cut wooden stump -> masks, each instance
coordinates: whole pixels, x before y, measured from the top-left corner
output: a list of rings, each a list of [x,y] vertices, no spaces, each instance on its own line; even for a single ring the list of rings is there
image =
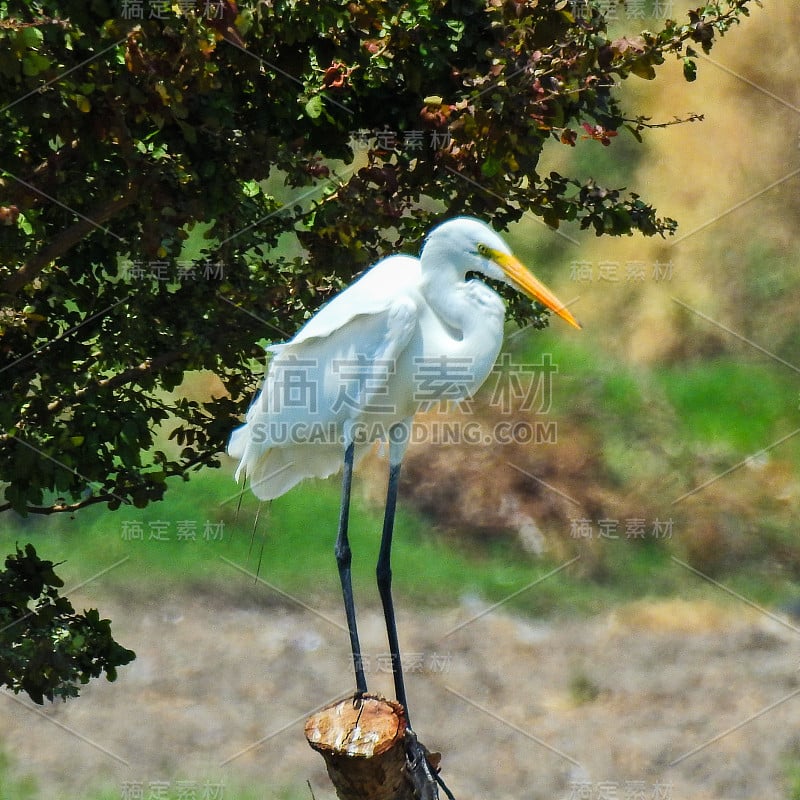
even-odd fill
[[[415,796],[406,769],[406,754],[405,747],[407,724],[404,709],[400,704],[376,695],[367,694],[360,698],[350,697],[329,706],[312,715],[306,722],[305,733],[309,745],[323,756],[329,776],[340,800],[414,800]],[[437,767],[438,754],[431,754],[429,760]]]

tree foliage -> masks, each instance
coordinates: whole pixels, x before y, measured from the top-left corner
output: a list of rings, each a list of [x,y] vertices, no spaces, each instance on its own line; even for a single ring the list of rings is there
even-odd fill
[[[101,619],[96,608],[77,614],[69,600],[58,593],[64,582],[55,574],[53,562],[40,559],[32,545],[27,544],[23,553],[19,548],[5,559],[5,570],[0,571],[0,683],[17,693],[24,690],[35,703],[42,704],[44,699],[77,697],[80,685],[104,673],[110,682],[116,679],[116,668],[132,661],[136,654],[117,643],[112,637],[109,620]]]
[[[676,227],[635,193],[537,170],[543,147],[611,147],[625,134],[641,137],[654,123],[623,108],[618,86],[630,77],[651,79],[667,57],[682,59],[687,80],[696,77],[696,49],[708,49],[759,0],[707,1],[681,21],[666,21],[661,30],[612,39],[597,8],[578,15],[569,0],[253,2],[238,8],[229,0],[137,3],[129,0],[1,0],[0,5],[0,289],[4,299],[0,320],[0,479],[6,483],[1,509],[50,514],[95,503],[144,505],[163,496],[167,478],[218,463],[218,455],[255,387],[252,359],[262,356],[259,339],[283,339],[340,286],[392,248],[415,252],[425,231],[445,214],[473,213],[500,229],[530,213],[554,227],[571,220],[599,235],[668,234]],[[221,379],[228,394],[202,404],[169,396],[188,370],[212,369]],[[169,421],[179,455],[153,450],[155,428]],[[511,307],[518,319],[544,324],[537,312],[518,302]]]

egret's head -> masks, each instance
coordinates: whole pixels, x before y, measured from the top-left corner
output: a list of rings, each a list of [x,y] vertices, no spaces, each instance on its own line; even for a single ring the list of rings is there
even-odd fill
[[[529,297],[538,301],[557,314],[570,324],[580,329],[580,324],[548,287],[536,278],[520,261],[516,259],[503,239],[484,223],[474,218],[460,217],[444,222],[433,230],[427,239],[424,251],[432,248],[441,253],[447,253],[451,262],[459,262],[463,267],[464,273],[472,271],[480,272],[491,278],[503,281]]]

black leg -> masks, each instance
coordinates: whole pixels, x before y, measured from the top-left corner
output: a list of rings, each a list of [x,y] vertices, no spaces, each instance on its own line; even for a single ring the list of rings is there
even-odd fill
[[[405,739],[406,763],[407,774],[414,788],[414,795],[421,800],[438,800],[439,796],[437,784],[442,786],[448,797],[453,797],[429,762],[427,751],[418,741],[412,728],[408,710],[391,588],[392,577],[391,566],[391,548],[401,465],[399,460],[390,466],[384,521],[380,548],[376,571],[378,586],[383,608],[391,657],[396,697],[405,710],[406,721],[408,726]]]
[[[438,777],[428,761],[427,751],[418,741],[412,728],[407,704],[391,589],[392,572],[390,562],[394,520],[399,483],[400,463],[390,466],[388,490],[381,544],[376,572],[379,591],[382,602],[391,656],[396,698],[405,710],[407,725],[405,744],[407,773],[414,788],[415,796],[421,800],[438,800]]]
[[[351,577],[351,551],[348,538],[349,509],[354,455],[354,444],[350,443],[345,452],[340,513],[337,538],[335,546],[335,553],[342,589],[355,672],[357,694],[362,695],[366,693],[367,689],[357,629]]]
[[[396,697],[397,701],[404,707],[408,724],[410,725],[402,668],[395,617],[391,592],[392,573],[390,564],[393,529],[399,480],[400,463],[390,466],[388,487],[382,536],[376,571],[378,586],[383,608],[391,657]]]

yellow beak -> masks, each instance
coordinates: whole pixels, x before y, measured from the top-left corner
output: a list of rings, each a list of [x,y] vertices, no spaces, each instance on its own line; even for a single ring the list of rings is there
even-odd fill
[[[490,253],[491,259],[500,267],[516,287],[530,297],[538,301],[554,312],[571,325],[578,329],[582,327],[551,290],[535,277],[530,272],[525,266],[514,257],[493,249]]]

